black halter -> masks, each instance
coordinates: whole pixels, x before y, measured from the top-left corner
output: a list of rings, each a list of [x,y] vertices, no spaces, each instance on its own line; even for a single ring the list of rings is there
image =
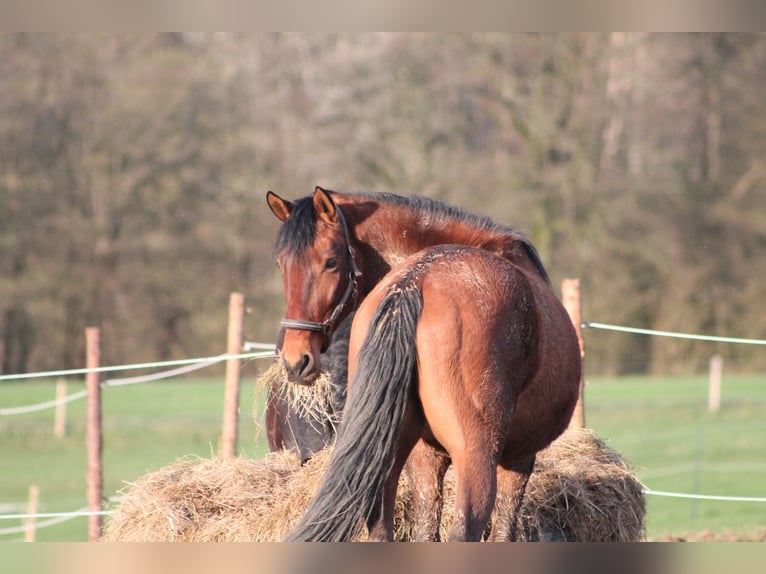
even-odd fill
[[[362,275],[354,259],[354,251],[350,239],[350,235],[344,215],[333,199],[331,198],[344,235],[346,247],[348,274],[348,282],[344,293],[328,319],[322,322],[317,322],[298,319],[291,319],[285,318],[281,320],[281,326],[286,329],[304,330],[322,333],[325,337],[328,346],[332,335],[340,316],[349,301],[357,299],[358,291],[358,278]]]

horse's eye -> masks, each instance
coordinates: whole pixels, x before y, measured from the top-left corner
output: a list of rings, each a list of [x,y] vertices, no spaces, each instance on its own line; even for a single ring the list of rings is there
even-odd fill
[[[332,270],[336,268],[337,266],[337,258],[335,257],[331,257],[325,262],[324,269],[327,270]]]

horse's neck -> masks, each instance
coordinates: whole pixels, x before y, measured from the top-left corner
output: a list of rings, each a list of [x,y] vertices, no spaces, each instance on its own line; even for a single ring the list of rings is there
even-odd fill
[[[356,227],[356,233],[358,240],[371,251],[366,254],[376,260],[373,271],[378,281],[391,268],[409,256],[423,249],[437,245],[454,244],[474,246],[493,252],[509,260],[524,270],[539,276],[540,272],[520,239],[510,234],[473,227],[468,222],[460,220],[436,221],[423,220],[418,214],[404,207],[385,205],[378,210],[373,217],[359,223]]]

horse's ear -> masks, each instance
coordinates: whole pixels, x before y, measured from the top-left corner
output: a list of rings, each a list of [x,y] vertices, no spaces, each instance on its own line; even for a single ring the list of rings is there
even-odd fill
[[[337,220],[336,205],[329,195],[327,191],[318,186],[317,186],[314,193],[313,202],[315,209],[319,217],[326,222],[331,224],[335,224]]]
[[[293,206],[291,202],[280,197],[271,191],[268,191],[266,197],[269,207],[278,219],[283,222],[288,218],[292,210]]]

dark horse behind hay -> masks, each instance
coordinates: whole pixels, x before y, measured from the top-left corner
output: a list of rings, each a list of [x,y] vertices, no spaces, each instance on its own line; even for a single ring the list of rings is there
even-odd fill
[[[285,384],[272,383],[269,387],[267,396],[265,422],[269,447],[272,452],[283,450],[296,450],[302,465],[314,455],[332,442],[346,400],[348,344],[350,330],[353,317],[353,313],[343,319],[333,335],[332,343],[321,356],[320,364],[322,369],[329,376],[329,386],[318,389],[311,389],[310,392],[327,394],[313,401],[306,399],[300,407],[290,400],[289,391]],[[280,331],[277,346],[281,349],[284,331]]]
[[[404,198],[388,194],[339,194],[318,188],[312,196],[291,203],[269,192],[268,201],[273,212],[284,222],[276,245],[277,259],[284,277],[287,308],[282,355],[288,378],[295,383],[312,384],[321,370],[321,353],[327,350],[331,336],[338,324],[396,263],[426,247],[451,243],[471,245],[498,256],[510,263],[513,269],[538,285],[540,292],[560,306],[550,287],[547,276],[534,248],[523,235],[510,228],[496,224],[488,218],[467,213],[454,207],[422,198]],[[441,481],[451,458],[437,440],[421,440],[416,444],[408,462],[410,478],[416,491],[414,515],[419,517],[415,525],[414,539],[437,540],[440,517]],[[517,506],[519,486],[525,483],[535,461],[533,457],[517,464],[512,479],[498,482],[498,504]],[[561,369],[559,379],[563,390],[579,384],[579,352],[570,357],[562,351],[564,357],[575,364]],[[511,524],[493,524],[493,539],[505,539],[511,536]],[[576,346],[574,331],[569,322],[566,338]],[[512,516],[511,512],[501,512],[499,516]]]

